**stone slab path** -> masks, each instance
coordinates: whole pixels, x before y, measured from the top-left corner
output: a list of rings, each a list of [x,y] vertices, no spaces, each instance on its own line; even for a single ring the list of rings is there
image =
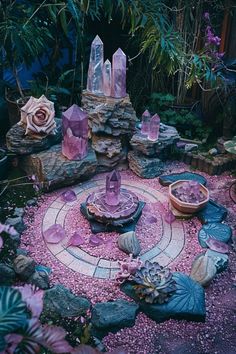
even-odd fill
[[[105,279],[114,278],[119,268],[117,261],[111,261],[98,257],[93,256],[78,247],[72,246],[65,248],[63,241],[57,244],[50,244],[45,241],[47,247],[54,256],[67,267],[75,271],[88,276]],[[140,257],[142,261],[148,260],[157,262],[163,266],[169,265],[180,255],[184,248],[185,242],[185,236],[183,224],[180,220],[173,222],[170,226],[161,215],[162,221],[162,234],[159,238],[159,242],[151,249],[143,253]],[[68,211],[78,202],[64,203],[59,196],[50,204],[46,212],[42,221],[42,233],[55,223],[64,226]],[[167,202],[167,197],[159,191],[138,182],[123,180],[121,185],[144,197],[150,203],[162,202]],[[86,200],[87,196],[96,189],[104,186],[104,179],[99,179],[79,185],[70,188],[81,198],[82,196]]]

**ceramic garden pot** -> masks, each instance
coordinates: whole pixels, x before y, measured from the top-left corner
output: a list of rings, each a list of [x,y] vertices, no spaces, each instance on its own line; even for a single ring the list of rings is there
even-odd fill
[[[200,185],[200,189],[203,194],[204,194],[205,198],[204,200],[198,203],[190,203],[182,201],[176,197],[173,193],[174,190],[182,184],[188,181],[184,180],[180,180],[173,183],[169,186],[169,195],[170,201],[173,207],[182,213],[187,214],[192,214],[197,212],[202,209],[206,205],[209,200],[209,192],[207,188],[201,184]]]

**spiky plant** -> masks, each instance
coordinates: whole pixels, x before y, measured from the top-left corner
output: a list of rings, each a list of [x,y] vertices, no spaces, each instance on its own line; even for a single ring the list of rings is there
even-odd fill
[[[174,282],[173,276],[169,268],[165,268],[159,265],[159,263],[155,262],[146,261],[143,267],[135,273],[133,280],[136,284],[134,286],[136,293],[139,297],[139,298],[144,300],[148,303],[157,303],[162,304],[168,301],[169,298],[176,289],[175,284],[175,280]]]

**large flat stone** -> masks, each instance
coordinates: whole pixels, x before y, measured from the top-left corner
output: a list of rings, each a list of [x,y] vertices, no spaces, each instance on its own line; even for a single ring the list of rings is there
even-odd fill
[[[152,319],[159,323],[172,318],[175,319],[186,319],[192,321],[204,321],[206,312],[205,307],[205,293],[203,287],[188,276],[182,273],[174,272],[173,277],[176,282],[176,289],[175,293],[171,296],[168,302],[163,304],[149,304],[142,300],[139,300],[131,283],[130,282],[126,282],[121,285],[121,289],[125,294],[129,296],[136,301],[139,305],[142,312],[143,312]]]
[[[60,143],[62,139],[61,124],[61,119],[55,119],[57,127],[54,134],[46,135],[42,135],[38,137],[33,136],[29,135],[25,135],[25,127],[21,126],[17,124],[12,127],[8,132],[6,136],[6,141],[8,150],[14,153],[21,155],[26,155],[39,152],[45,150],[49,148],[53,145]]]
[[[76,296],[68,289],[62,285],[58,284],[53,287],[54,288],[49,289],[44,292],[44,296],[43,303],[44,301],[43,309],[43,313],[46,315],[52,316],[73,317],[77,317],[85,314],[90,308],[90,302],[84,297]]]
[[[201,222],[205,224],[206,223],[219,223],[223,221],[227,216],[228,213],[226,208],[210,199],[206,206],[199,212],[198,213],[197,215]]]
[[[64,186],[71,185],[79,181],[83,181],[89,178],[94,175],[97,167],[97,159],[95,153],[90,146],[88,154],[84,159],[80,161],[74,160],[69,160],[61,154],[61,143],[50,148],[49,150],[23,157],[22,157],[20,161],[22,169],[28,174],[37,176],[38,180],[43,183],[43,188],[46,190],[50,190]]]
[[[91,321],[96,333],[99,337],[103,337],[105,335],[109,332],[117,332],[120,328],[131,327],[135,324],[135,319],[138,312],[139,307],[137,304],[123,300],[124,299],[118,299],[118,300],[110,302],[97,303],[92,310],[92,316]]]
[[[150,179],[148,178],[153,178],[159,176],[163,171],[163,162],[159,159],[155,157],[150,157],[146,156],[139,152],[134,151],[130,151],[128,154],[129,167],[134,173],[140,177]]]
[[[169,186],[170,184],[180,180],[193,180],[206,186],[207,182],[206,178],[202,176],[199,174],[186,171],[185,172],[169,174],[170,175],[163,175],[159,177],[159,181],[161,185],[165,186]]]
[[[160,158],[166,158],[165,154],[166,150],[177,142],[180,138],[179,134],[175,128],[161,123],[160,126],[160,133],[157,141],[152,141],[148,139],[147,138],[147,137],[141,134],[140,130],[137,131],[133,136],[130,142],[130,143],[132,147],[135,151],[138,151],[147,156],[157,156]]]

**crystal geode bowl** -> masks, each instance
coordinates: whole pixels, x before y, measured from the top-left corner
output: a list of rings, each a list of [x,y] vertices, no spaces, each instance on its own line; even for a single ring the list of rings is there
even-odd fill
[[[88,197],[86,201],[86,206],[89,213],[91,215],[98,221],[103,222],[110,222],[122,219],[129,219],[135,213],[138,208],[139,204],[139,199],[134,193],[129,190],[125,189],[121,189],[120,194],[120,203],[116,206],[111,206],[107,204],[105,200],[106,196],[106,189],[99,189],[98,191],[94,192],[90,195]]]
[[[169,186],[169,195],[170,201],[173,207],[179,211],[185,214],[192,214],[197,212],[203,208],[204,208],[207,203],[209,200],[209,192],[207,188],[201,184],[199,183],[201,193],[204,195],[204,199],[201,201],[192,203],[183,201],[176,197],[174,194],[175,189],[180,187],[183,183],[188,182],[187,180],[180,180],[173,183]]]

